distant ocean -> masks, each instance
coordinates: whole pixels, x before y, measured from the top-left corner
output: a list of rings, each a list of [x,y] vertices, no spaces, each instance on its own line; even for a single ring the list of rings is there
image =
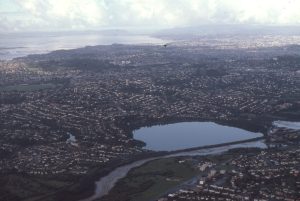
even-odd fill
[[[27,33],[25,34],[16,33],[12,34],[0,34],[0,60],[9,60],[14,58],[26,56],[32,54],[36,54],[47,53],[55,50],[80,48],[81,47],[99,45],[122,44],[164,44],[166,41],[156,38],[151,37],[146,35],[131,35],[127,34],[123,35],[119,34],[115,34],[109,35],[110,34],[86,33],[75,33],[53,33],[31,34]]]

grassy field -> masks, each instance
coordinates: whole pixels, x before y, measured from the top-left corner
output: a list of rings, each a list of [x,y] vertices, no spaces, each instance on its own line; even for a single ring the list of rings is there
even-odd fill
[[[46,84],[41,84],[25,85],[15,85],[0,87],[0,91],[33,91],[45,89],[53,88],[57,87],[57,85],[50,83],[44,83]]]
[[[128,176],[120,181],[118,183],[115,189],[119,189],[112,193],[112,195],[123,195],[124,200],[139,201],[145,201],[153,199],[185,181],[189,180],[198,173],[193,167],[192,169],[192,164],[188,161],[184,163],[179,163],[178,159],[174,158],[170,158],[166,159],[161,159],[150,162],[129,172]]]

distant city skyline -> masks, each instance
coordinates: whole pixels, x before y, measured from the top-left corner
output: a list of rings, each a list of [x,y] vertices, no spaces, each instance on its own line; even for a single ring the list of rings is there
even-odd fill
[[[0,32],[54,31],[77,31],[107,29],[129,29],[158,29],[188,26],[197,26],[205,24],[248,24],[271,25],[300,25],[300,1],[296,0],[0,0]]]

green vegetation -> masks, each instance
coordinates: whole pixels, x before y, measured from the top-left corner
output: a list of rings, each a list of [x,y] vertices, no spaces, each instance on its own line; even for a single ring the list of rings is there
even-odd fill
[[[23,92],[30,91],[35,91],[44,89],[55,88],[57,85],[50,83],[46,83],[44,84],[40,84],[24,85],[16,85],[6,86],[0,87],[0,91],[25,91]]]
[[[192,161],[187,161],[183,163],[179,163],[179,158],[169,158],[167,159],[161,159],[150,162],[129,172],[128,176],[120,181],[118,183],[111,194],[112,195],[120,195],[124,196],[125,200],[138,201],[143,200],[145,201],[153,199],[169,190],[170,189],[190,179],[198,173],[197,170],[192,167]]]
[[[33,200],[37,196],[42,196],[52,191],[54,191],[71,184],[69,182],[47,179],[45,178],[43,179],[31,177],[19,175],[12,175],[14,174],[10,175],[2,176],[0,180],[1,189],[0,192],[0,200],[26,200],[24,199]]]

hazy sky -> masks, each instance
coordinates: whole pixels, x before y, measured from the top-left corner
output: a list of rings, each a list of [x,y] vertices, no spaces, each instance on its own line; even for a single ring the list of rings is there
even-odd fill
[[[0,32],[25,31],[47,31],[70,30],[89,30],[107,28],[154,28],[164,28],[199,25],[204,24],[256,24],[289,25],[300,25],[300,0],[0,0]]]

